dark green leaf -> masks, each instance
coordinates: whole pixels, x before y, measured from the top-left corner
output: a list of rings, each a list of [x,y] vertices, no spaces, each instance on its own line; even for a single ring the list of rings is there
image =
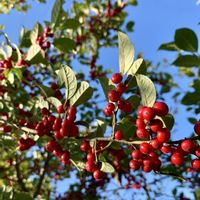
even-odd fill
[[[178,66],[190,67],[199,66],[200,64],[200,59],[195,55],[180,55],[173,63],[173,65]]]
[[[173,128],[174,124],[174,117],[170,114],[165,115],[167,116],[162,117],[162,120],[167,128],[170,130]]]
[[[175,51],[179,50],[179,49],[174,42],[168,42],[170,43],[165,43],[161,44],[161,45],[158,49],[158,50],[162,50]]]
[[[66,38],[55,38],[53,42],[53,43],[57,49],[59,49],[61,51],[66,53],[73,49],[75,47],[75,43],[72,39]]]
[[[198,39],[194,31],[190,29],[186,28],[182,28],[177,30],[176,29],[175,38],[175,43],[177,47],[183,50],[191,52],[196,52],[198,49]]]
[[[65,21],[61,28],[62,30],[67,29],[71,29],[76,30],[80,25],[79,21],[75,19],[69,19],[65,20]]]

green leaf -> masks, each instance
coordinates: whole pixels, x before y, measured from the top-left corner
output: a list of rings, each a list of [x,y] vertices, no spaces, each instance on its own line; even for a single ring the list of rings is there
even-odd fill
[[[76,106],[82,104],[83,104],[89,100],[92,96],[93,92],[93,89],[89,86],[88,82],[84,81],[83,81],[79,83],[76,91],[74,95],[70,100],[70,105],[74,105]]]
[[[121,32],[118,32],[119,49],[119,60],[120,72],[123,74],[127,73],[133,62],[134,58],[134,48],[130,40],[127,35]]]
[[[168,42],[170,43],[165,43],[161,44],[159,48],[158,49],[158,50],[162,50],[175,51],[180,50],[176,45],[174,42]]]
[[[13,50],[11,46],[7,45],[5,45],[5,47],[7,54],[7,58],[10,58],[12,55]]]
[[[54,25],[55,26],[56,26],[58,22],[62,12],[62,6],[64,2],[64,0],[56,0],[53,7],[51,15],[51,21]]]
[[[173,116],[171,114],[167,114],[167,115],[161,118],[161,119],[163,122],[165,126],[166,127],[170,130],[173,128],[174,124],[175,121]]]
[[[138,74],[134,77],[136,77],[137,84],[139,88],[142,102],[144,106],[152,107],[154,105],[156,98],[156,90],[154,85],[152,81],[147,76],[140,74]]]
[[[105,119],[101,118],[99,118],[96,120],[98,125],[97,128],[96,133],[96,137],[102,137],[104,134],[106,130],[107,125],[107,121],[106,123]]]
[[[129,21],[126,25],[126,27],[127,31],[132,32],[133,32],[134,22],[133,21]]]
[[[45,100],[44,99],[41,95],[39,98],[38,96],[38,100],[36,105],[38,105],[36,106],[42,109],[43,108],[47,108],[48,110],[49,106],[49,105],[47,101]]]
[[[60,85],[65,84],[65,89],[66,99],[70,99],[74,94],[76,92],[77,86],[77,82],[75,74],[71,68],[67,66],[61,66],[61,68],[62,69],[58,70],[58,81]]]
[[[48,102],[55,106],[55,108],[57,108],[61,105],[62,105],[61,101],[58,99],[54,97],[48,97],[47,100]]]
[[[22,71],[21,69],[17,68],[12,68],[12,72],[16,75],[19,80],[21,81],[23,76]]]
[[[67,53],[75,47],[75,43],[72,39],[66,38],[55,38],[53,42],[54,46],[59,50],[63,52]]]
[[[54,91],[53,89],[43,85],[39,84],[35,82],[33,82],[33,85],[37,86],[42,92],[46,97],[53,96],[55,92]]]
[[[108,173],[114,173],[115,171],[114,167],[110,164],[106,162],[101,162],[102,166],[101,164],[101,169],[99,169],[103,172]]]
[[[195,200],[199,200],[200,198],[200,188],[197,188],[194,192],[194,194]]]
[[[85,162],[81,161],[77,161],[70,159],[70,160],[73,164],[78,170],[79,171],[81,172],[85,170]]]
[[[16,191],[18,192],[14,192],[14,195],[13,200],[32,200],[35,199],[31,197],[29,193],[24,192],[20,192]]]
[[[45,60],[44,55],[45,57],[44,53],[39,45],[35,44],[31,46],[28,51],[27,55],[26,60],[32,64],[37,64],[42,63],[46,64],[47,61]]]
[[[173,65],[178,66],[191,67],[195,66],[199,66],[200,64],[200,58],[199,60],[198,56],[194,55],[180,55],[173,63]]]
[[[114,84],[113,84],[111,80],[106,77],[103,77],[99,78],[100,83],[103,90],[106,98],[108,99],[108,91],[116,89]]]
[[[37,39],[39,35],[41,35],[43,31],[43,26],[42,28],[41,24],[37,23],[34,27],[30,34],[30,39],[33,45],[34,44],[36,43],[36,39]]]
[[[140,58],[136,60],[135,59],[134,63],[133,63],[128,71],[128,75],[132,75],[133,76],[139,72],[140,70],[141,72],[140,67],[142,66],[143,60],[144,59]]]
[[[69,19],[65,20],[65,21],[61,28],[62,30],[65,29],[71,29],[76,30],[80,25],[79,21],[75,19]]]
[[[198,48],[198,39],[194,31],[190,29],[186,28],[182,28],[177,30],[176,29],[175,38],[175,43],[177,47],[183,50],[191,52],[197,52]]]
[[[126,101],[129,101],[131,104],[133,108],[137,108],[140,104],[140,97],[136,95],[133,95],[129,97]]]
[[[189,92],[187,93],[186,93],[184,97],[182,99],[181,103],[185,105],[196,105],[199,101],[200,103],[200,97],[199,99],[200,93],[200,92]]]

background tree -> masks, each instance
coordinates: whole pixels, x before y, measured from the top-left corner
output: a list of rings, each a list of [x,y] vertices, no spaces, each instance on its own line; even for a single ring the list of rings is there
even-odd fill
[[[64,0],[57,0],[54,5],[50,21],[43,24],[37,23],[32,30],[22,29],[18,46],[12,43],[6,34],[2,32],[5,38],[0,50],[1,62],[0,108],[1,148],[2,152],[1,163],[1,199],[8,199],[52,199],[100,199],[106,196],[105,191],[110,191],[114,195],[120,195],[120,191],[131,188],[140,189],[145,192],[145,196],[150,199],[163,194],[159,183],[163,179],[175,179],[180,182],[173,191],[174,198],[184,199],[184,194],[177,193],[177,186],[192,187],[197,199],[199,198],[199,173],[200,166],[198,141],[200,132],[198,119],[193,117],[188,119],[195,125],[195,135],[175,141],[170,141],[170,133],[173,129],[174,120],[163,98],[163,93],[169,93],[178,83],[172,78],[173,74],[157,71],[159,66],[153,67],[151,61],[145,61],[140,54],[134,60],[134,47],[126,34],[120,32],[125,21],[127,14],[124,7],[136,5],[136,1],[90,1],[74,2],[69,13],[64,8]],[[161,50],[173,50],[178,52],[178,58],[174,61],[174,65],[178,66],[181,72],[192,78],[194,92],[187,92],[181,100],[178,92],[173,94],[174,100],[189,106],[188,109],[198,113],[198,69],[199,57],[197,53],[198,47],[198,40],[196,35],[191,29],[177,29],[173,42],[167,43],[160,46]],[[110,71],[97,63],[100,49],[105,46],[114,47],[119,44],[119,71],[112,74],[111,78],[106,78]],[[62,197],[56,193],[56,182],[67,178],[72,179],[74,174],[78,179]],[[82,70],[74,73],[72,60],[79,60]],[[133,31],[134,22],[130,21],[126,25],[127,31]],[[114,190],[110,190],[110,184],[114,179],[118,185]],[[18,2],[21,7],[26,6],[25,2]],[[145,175],[152,170],[151,177]],[[101,94],[103,90],[105,97]]]

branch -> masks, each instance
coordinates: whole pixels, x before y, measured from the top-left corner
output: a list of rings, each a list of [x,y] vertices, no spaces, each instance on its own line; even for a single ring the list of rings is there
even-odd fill
[[[47,171],[49,162],[51,157],[49,152],[46,159],[46,160],[44,164],[44,166],[41,170],[40,174],[40,178],[34,194],[33,197],[36,198],[40,191],[44,178]]]
[[[17,177],[17,181],[20,186],[22,190],[22,191],[27,192],[28,192],[28,190],[25,185],[23,181],[23,179],[21,175],[19,162],[17,156],[14,158],[16,158],[16,162],[15,167]]]
[[[200,140],[200,137],[198,136],[194,136],[196,137],[186,138],[174,141],[167,142],[166,144],[175,144],[180,143],[185,140]]]

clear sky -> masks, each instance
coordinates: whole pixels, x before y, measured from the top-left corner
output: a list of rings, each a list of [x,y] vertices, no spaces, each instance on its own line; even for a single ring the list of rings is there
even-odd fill
[[[197,35],[199,35],[200,27],[198,24],[200,21],[200,4],[198,7],[195,0],[138,0],[138,6],[128,8],[129,15],[128,19],[135,21],[134,33],[128,33],[133,42],[137,53],[142,51],[144,59],[152,60],[154,64],[166,57],[170,63],[173,61],[175,54],[157,50],[161,43],[172,41],[176,29],[185,27],[190,28],[196,31]],[[0,24],[4,24],[6,28],[5,31],[13,42],[17,43],[20,30],[23,24],[26,28],[30,28],[38,21],[42,22],[42,21],[50,19],[51,11],[54,1],[52,0],[47,0],[48,4],[41,4],[33,3],[32,7],[27,14],[24,14],[13,11],[8,15],[0,15]],[[182,138],[189,135],[192,131],[192,125],[187,122],[186,116],[190,114],[186,112],[183,106],[181,106],[179,114],[176,116],[177,130],[176,134],[173,138]],[[107,67],[112,67],[114,71],[118,70],[118,54],[117,49],[101,49],[101,58],[99,62],[100,63]],[[179,78],[177,77],[176,80],[181,86],[184,91],[188,91],[188,86],[189,80],[185,78]],[[177,76],[177,70],[173,66],[169,66],[166,70],[173,72],[175,77]],[[67,7],[69,7],[71,1],[67,1]],[[167,99],[173,107],[171,99]]]

